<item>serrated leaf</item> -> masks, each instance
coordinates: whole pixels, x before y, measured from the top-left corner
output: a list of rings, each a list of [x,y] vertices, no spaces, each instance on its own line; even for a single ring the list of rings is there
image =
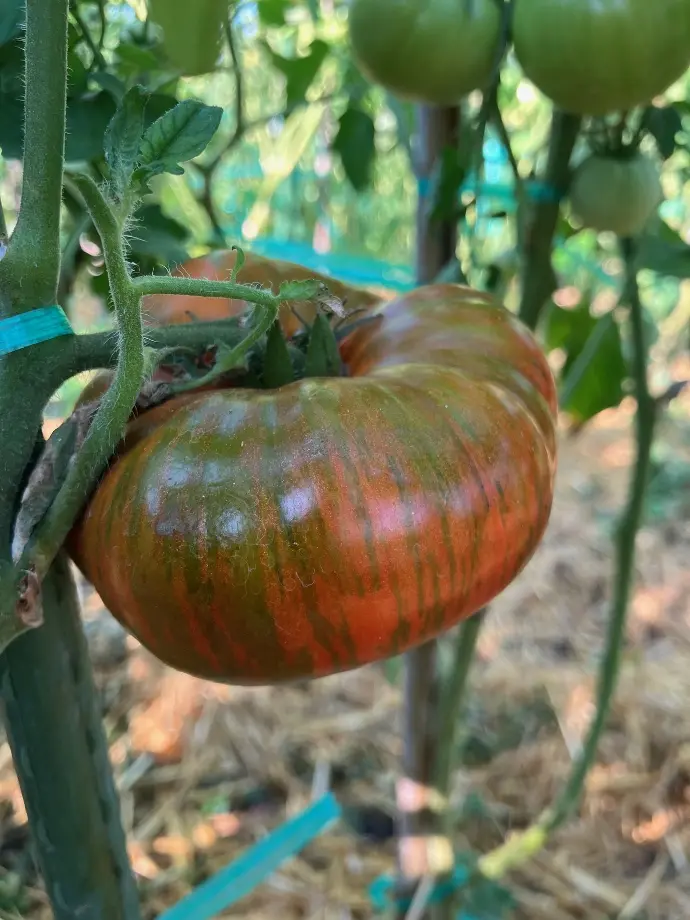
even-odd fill
[[[144,115],[147,98],[145,90],[141,86],[137,85],[128,90],[122,99],[106,131],[104,144],[106,161],[111,169],[111,185],[116,198],[120,199],[129,186],[137,159],[144,132]]]
[[[272,326],[268,334],[264,359],[263,384],[265,388],[277,388],[286,385],[294,380],[294,371],[290,354],[280,323],[277,319]]]
[[[305,377],[325,377],[342,376],[342,364],[335,335],[327,319],[322,314],[318,314],[312,325],[305,363]]]
[[[142,140],[139,152],[139,163],[147,169],[149,176],[164,172],[170,172],[177,175],[184,173],[179,164],[192,159],[200,154],[206,147],[218,128],[224,110],[216,106],[209,106],[194,100],[186,100],[179,103],[155,121],[147,130]]]
[[[375,126],[372,118],[358,107],[349,106],[339,119],[338,131],[332,145],[334,151],[339,155],[348,179],[356,191],[362,191],[370,184],[372,168],[376,152],[375,143]]]
[[[649,105],[644,114],[644,125],[648,131],[654,138],[661,157],[665,160],[670,159],[676,148],[676,136],[682,129],[682,120],[678,111],[673,105],[667,106],[659,106]]]
[[[308,54],[302,57],[292,58],[286,58],[275,52],[268,45],[264,43],[274,65],[283,75],[286,81],[286,104],[288,109],[292,109],[298,104],[304,101],[308,90],[318,73],[329,51],[329,45],[321,39],[315,39],[311,44]]]

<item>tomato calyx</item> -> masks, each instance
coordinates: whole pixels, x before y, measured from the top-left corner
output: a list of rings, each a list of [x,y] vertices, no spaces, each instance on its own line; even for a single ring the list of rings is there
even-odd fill
[[[319,306],[314,321],[308,322],[293,308],[293,313],[302,327],[294,334],[287,338],[279,319],[274,322],[267,335],[250,348],[240,363],[219,376],[213,374],[214,368],[243,338],[249,313],[230,321],[237,327],[237,337],[222,345],[212,344],[197,352],[182,349],[176,350],[157,368],[156,377],[170,383],[173,392],[178,388],[187,391],[206,386],[212,375],[216,386],[255,389],[276,389],[305,378],[332,377],[347,376],[347,368],[340,355],[340,344],[357,329],[376,320],[375,316],[367,315],[362,309],[347,313],[340,310],[336,314],[327,305]]]

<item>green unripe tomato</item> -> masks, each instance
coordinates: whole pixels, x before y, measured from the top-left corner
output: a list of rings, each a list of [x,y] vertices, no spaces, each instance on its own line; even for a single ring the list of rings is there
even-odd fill
[[[570,190],[570,202],[573,213],[584,226],[600,231],[610,231],[621,237],[633,237],[641,233],[663,198],[659,169],[653,160],[639,153],[624,159],[593,154],[586,158],[574,172]]]
[[[681,77],[690,64],[690,0],[514,0],[513,37],[516,55],[526,76],[559,107],[573,114],[599,116],[615,111],[623,111],[649,102]]]
[[[429,104],[453,104],[472,91],[485,87],[490,79],[501,31],[501,12],[496,0],[353,0],[349,14],[349,29],[353,55],[366,76],[373,81],[382,85],[401,98]]]
[[[186,76],[196,76],[214,71],[220,52],[224,20],[228,16],[229,0],[148,0],[148,15],[150,20],[162,28],[164,34],[163,44],[170,63]]]

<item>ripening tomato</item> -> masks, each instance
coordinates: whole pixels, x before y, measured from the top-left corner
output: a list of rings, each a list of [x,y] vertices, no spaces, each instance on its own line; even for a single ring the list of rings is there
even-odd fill
[[[349,12],[349,30],[353,54],[365,75],[400,96],[410,100],[435,104],[453,104],[474,90],[487,87],[498,48],[501,29],[501,12],[496,0],[391,0],[353,0]]]
[[[145,413],[146,429],[133,432],[102,480],[69,541],[71,555],[117,619],[161,660],[180,670],[213,680],[241,684],[265,684],[330,674],[398,654],[438,635],[488,602],[518,574],[540,541],[550,514],[554,487],[556,392],[548,364],[528,329],[487,295],[455,284],[426,286],[386,304],[375,320],[354,330],[340,345],[349,377],[303,379],[273,390],[230,389],[184,395]]]
[[[652,159],[638,152],[621,158],[614,155],[605,156],[594,154],[582,161],[573,174],[569,195],[574,216],[586,227],[615,233],[621,237],[634,237],[641,233],[661,202],[663,197],[659,169]]]
[[[544,0],[514,0],[513,37],[516,55],[527,77],[561,109],[579,115],[601,116],[617,110],[626,110],[649,102],[682,76],[690,64],[690,0]]]
[[[148,0],[148,18],[163,29],[163,46],[171,64],[180,70],[184,76],[193,76],[209,73],[215,69],[220,54],[224,24],[228,15],[230,0]]]

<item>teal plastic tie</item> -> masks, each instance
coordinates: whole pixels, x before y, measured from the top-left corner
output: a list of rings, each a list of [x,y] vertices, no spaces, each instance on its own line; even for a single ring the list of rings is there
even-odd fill
[[[66,335],[74,334],[72,327],[63,309],[58,305],[53,305],[36,309],[0,320],[0,356],[4,356],[27,347]]]
[[[368,890],[373,909],[378,912],[384,912],[393,907],[405,910],[409,908],[412,902],[412,897],[399,898],[395,892],[397,881],[394,876],[382,875],[372,882]],[[467,870],[461,866],[457,866],[449,878],[445,879],[437,884],[429,896],[428,904],[438,904],[465,886],[469,877]],[[477,920],[466,913],[459,914],[458,920]]]
[[[159,917],[159,920],[208,920],[243,898],[273,873],[281,864],[299,851],[341,817],[341,809],[333,795],[329,793],[315,802],[294,818],[285,823],[255,845],[227,867],[209,879]]]

